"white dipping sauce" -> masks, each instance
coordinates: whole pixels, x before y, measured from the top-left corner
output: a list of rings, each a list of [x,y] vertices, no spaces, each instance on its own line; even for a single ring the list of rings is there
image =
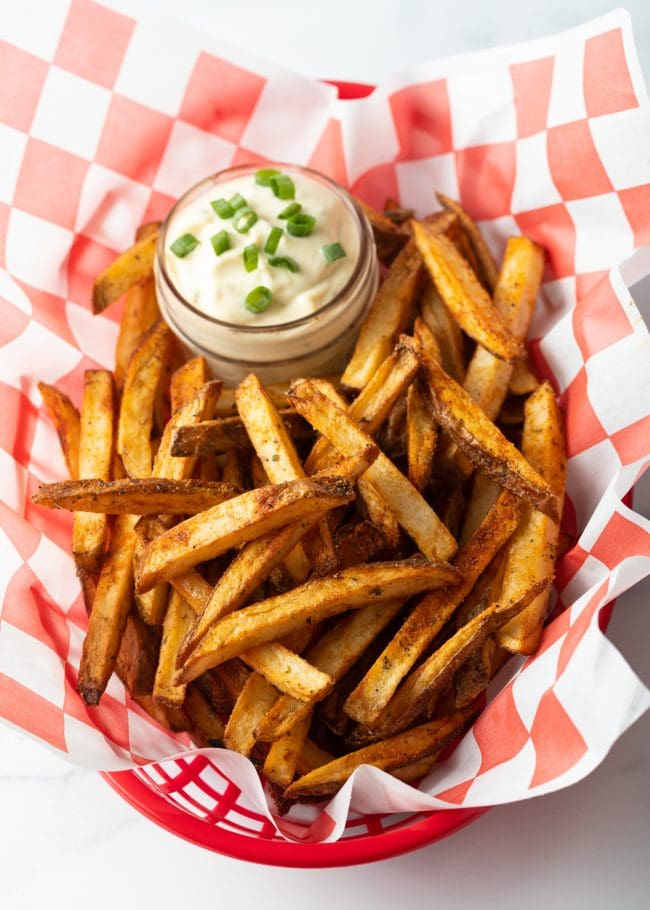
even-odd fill
[[[278,199],[270,186],[257,185],[254,173],[222,182],[206,191],[174,215],[167,229],[165,252],[165,266],[178,292],[197,309],[209,316],[236,325],[280,325],[313,314],[335,297],[349,281],[359,258],[360,244],[359,228],[344,201],[325,185],[304,175],[293,172],[289,175],[295,187],[295,199]],[[222,219],[210,204],[217,199],[228,200],[238,192],[259,218],[247,233],[239,233],[234,227],[241,209],[233,217]],[[315,224],[309,236],[292,236],[287,229],[287,220],[277,217],[293,202],[301,204],[300,213],[313,216]],[[274,257],[289,257],[297,263],[298,271],[272,266],[263,248],[273,227],[283,228]],[[247,294],[260,285],[271,291],[271,303],[262,313],[251,312],[245,304]],[[187,233],[200,242],[186,255],[181,258],[170,249],[175,241]],[[244,266],[243,251],[250,243],[258,247],[258,267],[248,273]],[[220,255],[215,254],[211,238],[225,229],[231,247]],[[340,243],[346,255],[328,263],[321,249],[333,243]]]

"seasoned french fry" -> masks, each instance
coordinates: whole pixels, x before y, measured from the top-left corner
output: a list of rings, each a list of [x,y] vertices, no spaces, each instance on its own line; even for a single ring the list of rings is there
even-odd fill
[[[112,462],[114,410],[112,373],[104,370],[87,370],[85,374],[83,400],[81,413],[78,467],[78,475],[80,479],[92,478],[109,480]],[[72,548],[78,571],[94,574],[99,572],[104,552],[107,524],[106,515],[78,512],[74,515]]]
[[[149,696],[152,692],[160,643],[160,639],[157,631],[147,626],[132,609],[127,617],[115,666],[115,672],[120,679],[131,696]]]
[[[398,255],[392,264],[365,318],[352,356],[341,378],[342,384],[351,388],[362,389],[389,354],[400,333],[405,329],[413,310],[422,270],[422,260],[411,239]]]
[[[220,713],[229,714],[234,704],[235,699],[231,698],[230,694],[220,677],[213,671],[208,671],[196,680],[195,685],[208,701],[214,710]]]
[[[369,603],[409,597],[421,591],[457,584],[460,579],[457,570],[445,563],[432,564],[417,559],[387,563],[380,563],[344,570],[335,576],[314,580],[285,593],[251,605],[222,618],[204,637],[190,659],[200,672],[234,656],[238,656],[256,646],[290,634],[309,624],[337,615],[346,610],[357,609]],[[185,678],[184,672],[178,681]]]
[[[197,356],[187,361],[175,370],[172,375],[170,385],[170,395],[171,413],[175,414],[189,403],[204,385],[211,380],[210,370],[203,356]]]
[[[54,386],[40,382],[38,387],[48,414],[56,429],[70,478],[74,480],[78,477],[79,458],[80,418],[79,413],[68,397]]]
[[[152,275],[139,284],[135,284],[126,292],[123,315],[121,320],[115,354],[115,369],[114,373],[116,388],[121,389],[125,373],[132,355],[140,345],[146,335],[160,317],[160,313],[156,298],[154,279]],[[140,226],[136,234],[136,241],[144,240],[156,233],[160,226],[157,222]]]
[[[317,478],[311,478],[274,485],[246,492],[184,521],[162,534],[138,553],[136,564],[137,591],[141,593],[203,562],[270,531],[306,517],[316,512],[321,513],[351,501],[354,495],[351,485],[340,477],[321,475]]]
[[[220,716],[216,713],[198,687],[190,685],[187,690],[185,701],[183,707],[190,721],[192,737],[199,746],[223,747],[225,734],[225,726]]]
[[[249,667],[262,675],[281,692],[287,693],[289,697],[298,698],[303,704],[322,699],[332,690],[333,682],[330,676],[278,642],[271,642],[251,649],[242,654],[241,658]]]
[[[529,357],[515,364],[509,385],[510,392],[514,395],[527,395],[533,393],[540,383]]]
[[[417,379],[409,388],[407,395],[407,440],[408,474],[410,480],[421,493],[430,481],[433,460],[437,438],[437,428],[428,404],[428,396]]]
[[[439,759],[440,753],[439,751],[391,771],[391,775],[404,782],[411,783],[416,783],[424,778],[428,774]]]
[[[364,481],[373,486],[400,524],[415,541],[423,553],[430,559],[448,559],[454,554],[456,547],[455,540],[417,490],[386,456],[382,452],[364,475]],[[369,443],[369,438],[349,416],[326,398],[307,380],[297,380],[292,384],[289,397],[296,409],[346,457],[352,456]]]
[[[175,590],[171,590],[163,623],[160,651],[153,692],[154,697],[165,705],[179,706],[183,704],[186,692],[186,684],[176,684],[174,680],[176,667],[176,660],[180,644],[189,629],[194,618],[193,612],[183,599]]]
[[[152,272],[158,235],[158,231],[139,241],[119,256],[98,276],[93,285],[92,304],[94,314],[100,313],[123,296],[131,287],[147,279]]]
[[[290,379],[284,382],[270,383],[265,384],[266,391],[276,408],[281,411],[289,409],[286,394],[290,384]],[[222,417],[237,416],[238,413],[235,399],[235,389],[224,388],[215,412],[215,417]],[[330,374],[323,377],[318,377],[326,381],[336,389],[340,389],[340,374]]]
[[[399,546],[401,537],[400,526],[392,511],[388,508],[373,486],[362,477],[358,482],[358,489],[367,511],[369,521],[379,532],[384,539],[387,551],[396,551]]]
[[[155,478],[128,479],[108,481],[94,480],[64,481],[41,485],[32,498],[34,503],[45,507],[98,513],[147,515],[168,514],[190,515],[198,513],[235,496],[237,492],[227,483],[194,480],[170,480]]]
[[[301,753],[308,735],[311,718],[311,710],[309,714],[304,720],[294,725],[286,735],[272,744],[270,748],[263,766],[263,773],[270,782],[284,789],[293,781]]]
[[[337,532],[335,538],[337,561],[340,568],[346,568],[368,562],[386,546],[386,540],[384,536],[374,524],[369,521],[362,520],[342,526]]]
[[[251,753],[256,742],[254,732],[260,719],[276,699],[278,694],[276,689],[257,673],[253,673],[249,677],[236,702],[226,726],[223,739],[226,747],[247,756]]]
[[[454,682],[454,689],[455,695],[454,704],[457,709],[462,708],[472,703],[485,689],[510,656],[509,652],[497,645],[495,638],[491,635],[481,649],[471,656],[455,675]]]
[[[422,316],[417,316],[414,323],[414,336],[424,352],[435,362],[440,363],[442,357],[439,343],[435,335],[428,324]]]
[[[336,792],[358,767],[364,764],[370,764],[385,771],[389,771],[404,766],[440,749],[460,735],[470,721],[473,712],[466,709],[443,718],[433,720],[377,744],[371,745],[337,759],[327,765],[321,767],[298,779],[285,790],[285,798],[293,798],[323,796]]]
[[[531,503],[554,520],[559,521],[557,497],[546,481],[536,472],[522,455],[491,422],[464,390],[425,354],[423,360],[431,394],[431,400],[438,421],[464,454],[475,466],[502,486]]]
[[[90,617],[89,625],[83,648],[77,687],[87,705],[97,705],[113,671],[128,613],[132,602],[133,582],[133,556],[136,540],[133,530],[137,516],[121,515],[117,519],[112,533],[110,547],[103,564]]]
[[[384,215],[388,218],[395,224],[399,226],[409,222],[414,216],[414,210],[402,207],[396,199],[389,198],[385,200],[384,209]]]
[[[458,382],[462,384],[466,372],[464,342],[462,333],[459,326],[445,306],[433,282],[429,278],[425,285],[420,301],[420,307],[421,317],[433,335],[437,343],[439,355],[433,354],[425,344],[425,349],[433,359],[439,361],[446,372]]]
[[[194,426],[179,425],[174,433],[172,443],[172,455],[178,456],[218,454],[227,453],[232,450],[252,449],[251,441],[240,417],[233,416],[204,421]],[[278,411],[292,437],[296,440],[313,438],[313,430],[290,408]]]
[[[314,743],[310,738],[306,738],[303,743],[302,748],[296,762],[296,772],[303,775],[333,760],[333,756],[325,750]]]
[[[522,445],[523,454],[552,488],[557,498],[559,511],[562,506],[566,476],[566,460],[561,417],[553,391],[549,383],[543,383],[528,399],[525,406],[525,418]],[[529,506],[524,509],[521,523],[508,547],[501,594],[502,599],[513,598],[519,590],[552,573],[556,558],[560,526],[550,518]],[[546,590],[520,614],[498,632],[497,641],[509,651],[528,654],[537,650],[548,607],[549,590]]]
[[[510,362],[524,358],[525,350],[521,340],[512,335],[500,314],[493,307],[489,296],[451,240],[442,234],[434,232],[425,224],[413,221],[414,239],[439,293],[447,307],[463,330],[471,337],[497,357]]]
[[[347,699],[345,709],[349,716],[361,723],[372,723],[388,703],[399,684],[470,591],[481,573],[514,531],[519,519],[519,506],[516,498],[507,492],[502,494],[470,541],[458,554],[455,564],[463,579],[460,585],[449,590],[429,594],[416,605],[402,626],[360,683]]]
[[[472,485],[465,512],[459,540],[459,546],[464,547],[475,533],[498,498],[501,490],[497,483],[488,476],[477,471],[472,478]]]
[[[479,277],[489,291],[494,291],[498,278],[498,267],[478,227],[472,218],[462,207],[459,203],[441,193],[436,193],[437,198],[443,208],[455,214],[473,251],[479,267]]]
[[[356,200],[370,223],[377,248],[378,257],[383,264],[390,264],[409,239],[409,232],[395,223],[388,215],[380,212],[358,199]]]
[[[230,483],[234,488],[242,491],[246,489],[246,483],[244,473],[244,464],[239,451],[235,449],[230,449],[225,455],[222,471],[222,479],[226,482]]]

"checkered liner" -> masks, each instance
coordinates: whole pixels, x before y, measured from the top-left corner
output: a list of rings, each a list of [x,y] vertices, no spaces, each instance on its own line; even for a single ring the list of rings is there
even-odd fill
[[[620,12],[549,40],[423,65],[380,86],[368,98],[339,102],[334,88],[297,76],[161,19],[137,21],[86,0],[52,0],[45,6],[23,1],[2,13],[0,61],[0,395],[0,715],[83,764],[110,770],[157,760],[135,772],[165,799],[225,830],[260,838],[334,840],[412,822],[417,813],[519,800],[564,786],[587,774],[649,703],[649,695],[598,628],[606,604],[650,571],[649,524],[620,502],[649,462],[650,439],[648,335],[617,268],[639,245],[650,244],[650,117],[627,14]],[[288,159],[323,170],[378,206],[390,195],[423,214],[435,207],[434,187],[458,199],[478,218],[497,255],[509,234],[524,232],[548,249],[548,267],[533,330],[533,354],[540,372],[555,384],[567,419],[569,499],[563,522],[580,540],[558,567],[558,617],[547,627],[539,655],[509,663],[492,687],[489,706],[452,756],[416,789],[362,767],[324,811],[299,809],[280,823],[270,815],[261,785],[247,760],[218,751],[190,755],[187,738],[162,732],[113,679],[99,708],[87,709],[74,690],[86,620],[70,554],[70,516],[33,508],[30,498],[38,484],[66,474],[53,429],[43,413],[36,382],[54,382],[79,402],[84,368],[112,365],[120,307],[94,318],[89,310],[91,280],[131,238],[139,222],[163,217],[178,194],[201,177],[232,164]]]

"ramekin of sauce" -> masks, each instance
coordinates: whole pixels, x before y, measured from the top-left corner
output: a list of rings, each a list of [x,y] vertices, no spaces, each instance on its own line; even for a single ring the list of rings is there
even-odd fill
[[[318,172],[294,165],[282,164],[264,167],[246,166],[221,171],[191,188],[172,209],[161,230],[154,269],[158,298],[164,318],[188,350],[206,357],[216,376],[233,385],[252,370],[266,383],[304,375],[322,375],[342,370],[350,354],[364,313],[378,288],[378,265],[371,227],[357,203],[342,187]]]

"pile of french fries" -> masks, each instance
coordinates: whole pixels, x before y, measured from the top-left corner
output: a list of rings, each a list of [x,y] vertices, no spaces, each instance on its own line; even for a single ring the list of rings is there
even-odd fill
[[[559,528],[566,479],[562,420],[550,385],[537,381],[524,347],[545,263],[542,249],[523,236],[510,239],[499,268],[474,223],[458,204],[440,195],[441,211],[419,221],[390,201],[383,213],[367,209],[386,274],[363,324],[350,362],[341,376],[303,378],[267,388],[251,373],[234,390],[224,389],[200,357],[185,360],[157,308],[152,268],[158,225],[143,225],[134,245],[97,278],[93,298],[96,313],[126,295],[113,371],[87,370],[80,412],[56,387],[40,385],[46,407],[58,433],[71,479],[41,486],[34,502],[74,512],[72,547],[89,617],[77,689],[88,705],[97,705],[114,671],[137,702],[166,728],[188,731],[198,745],[225,745],[257,762],[281,806],[334,793],[361,763],[369,763],[411,783],[421,779],[478,714],[483,690],[512,653],[534,653],[541,637],[561,538]]]

